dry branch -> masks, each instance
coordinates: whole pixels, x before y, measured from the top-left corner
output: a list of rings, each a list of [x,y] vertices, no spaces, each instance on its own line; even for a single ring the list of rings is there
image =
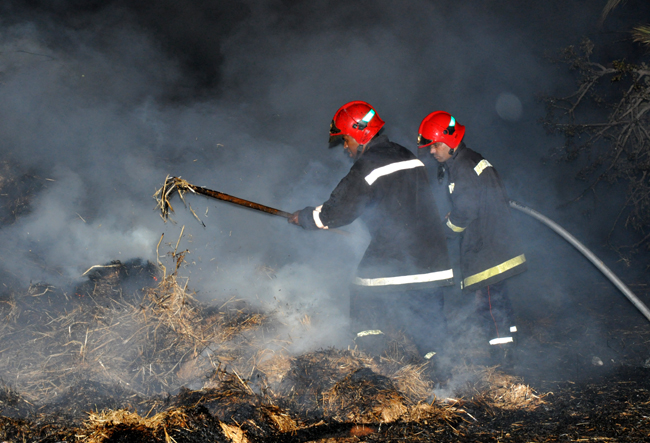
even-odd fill
[[[613,223],[610,238],[618,225],[635,230],[640,234],[640,241],[623,246],[615,246],[621,253],[625,249],[629,254],[650,246],[650,233],[647,228],[650,224],[650,126],[650,72],[645,64],[634,65],[621,61],[613,61],[608,68],[591,61],[594,45],[586,39],[579,48],[570,47],[565,50],[562,61],[568,63],[578,72],[579,80],[577,91],[566,97],[546,97],[547,113],[544,123],[549,132],[563,135],[565,141],[563,145],[554,149],[553,156],[559,160],[572,161],[582,158],[583,164],[576,177],[587,182],[573,202],[581,199],[588,194],[596,194],[601,183],[615,184],[620,183],[627,187],[619,215]],[[601,110],[600,117],[593,117],[595,110]]]

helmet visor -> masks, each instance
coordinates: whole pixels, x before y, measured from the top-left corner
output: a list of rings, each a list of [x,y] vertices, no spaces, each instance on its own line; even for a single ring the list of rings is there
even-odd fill
[[[419,148],[427,146],[433,143],[433,141],[428,139],[427,139],[420,134],[418,135],[417,144]]]
[[[334,120],[332,120],[330,125],[329,136],[329,147],[332,148],[336,146],[341,143],[342,143],[343,139],[343,135],[341,130],[337,127]]]

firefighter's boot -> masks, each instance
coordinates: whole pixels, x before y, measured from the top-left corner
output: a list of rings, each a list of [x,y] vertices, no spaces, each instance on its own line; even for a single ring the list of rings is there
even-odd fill
[[[385,334],[379,330],[366,330],[358,333],[354,339],[356,347],[361,351],[372,357],[377,357],[382,355],[387,350],[387,340]]]
[[[490,345],[490,366],[498,366],[507,371],[512,370],[516,363],[516,342],[512,342],[493,344]]]

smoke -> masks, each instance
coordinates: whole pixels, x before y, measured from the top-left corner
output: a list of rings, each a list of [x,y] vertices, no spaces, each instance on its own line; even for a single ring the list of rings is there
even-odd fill
[[[522,103],[516,95],[509,93],[501,93],[497,98],[495,106],[496,113],[503,119],[515,122],[521,118],[522,112]]]
[[[358,222],[346,228],[349,234],[305,232],[281,219],[195,195],[186,199],[206,228],[175,198],[175,223],[164,223],[155,211],[152,196],[168,174],[182,177],[189,182],[290,212],[323,202],[350,166],[341,150],[327,150],[327,128],[334,112],[344,102],[360,99],[371,103],[385,121],[388,137],[414,150],[419,121],[434,109],[450,110],[467,129],[466,142],[496,165],[513,197],[556,215],[555,170],[538,162],[551,143],[536,121],[544,114],[535,97],[542,91],[552,93],[571,83],[543,59],[544,50],[573,43],[597,24],[598,8],[586,12],[581,1],[517,7],[494,1],[463,1],[448,5],[422,0],[399,4],[387,1],[238,2],[227,5],[207,0],[183,6],[170,1],[128,3],[117,1],[31,3],[31,7],[14,2],[0,8],[0,147],[3,156],[23,169],[36,168],[44,189],[31,202],[31,212],[0,230],[0,245],[14,257],[0,265],[23,281],[46,281],[63,286],[76,284],[90,266],[135,258],[155,261],[176,248],[189,250],[185,271],[202,301],[220,300],[233,294],[280,312],[292,329],[311,316],[312,328],[294,337],[296,350],[346,343],[347,285],[369,239]],[[530,300],[552,309],[561,306],[563,284],[575,275],[556,278],[544,273],[557,241],[524,232],[531,268],[519,288],[526,298],[513,294],[517,307],[527,307]],[[451,298],[448,308],[458,307],[458,322],[467,322],[463,300]],[[436,188],[441,213],[446,213],[442,186]],[[536,284],[536,292],[528,289],[541,278],[555,289]]]

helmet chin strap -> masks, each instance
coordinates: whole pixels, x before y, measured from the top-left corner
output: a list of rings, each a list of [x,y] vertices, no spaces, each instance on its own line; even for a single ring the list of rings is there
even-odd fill
[[[354,160],[358,160],[365,151],[367,147],[367,145],[376,137],[374,136],[364,144],[359,144],[358,148],[357,149],[357,153]]]
[[[355,155],[354,161],[357,161],[362,155],[365,151],[367,143],[366,145],[359,145],[357,149],[356,156]]]

